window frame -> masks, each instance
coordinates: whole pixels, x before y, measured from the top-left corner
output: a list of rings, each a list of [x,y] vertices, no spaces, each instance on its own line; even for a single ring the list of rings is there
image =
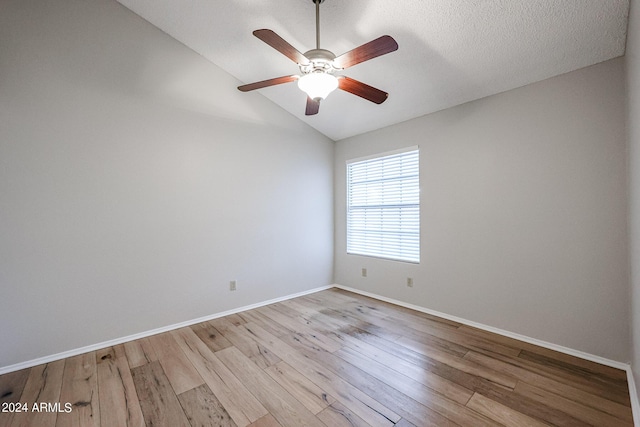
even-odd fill
[[[421,260],[420,191],[420,146],[411,146],[400,149],[347,160],[345,164],[346,180],[346,255],[364,256],[392,261],[419,264]],[[416,202],[394,204],[382,203],[369,205],[370,212],[378,210],[381,223],[379,228],[368,231],[362,229],[359,233],[353,229],[353,214],[356,210],[367,211],[367,204],[357,205],[352,204],[354,186],[352,181],[353,165],[365,162],[375,163],[378,161],[382,164],[386,160],[403,155],[415,155],[415,159],[406,159],[417,163],[408,170],[415,169],[415,173],[405,173],[400,176],[400,190],[394,189],[387,191],[387,195],[398,195],[404,198],[404,185],[408,188],[407,195],[412,191]],[[384,188],[384,182],[389,181],[389,176],[384,177],[384,171],[380,171],[382,175],[377,179],[364,180],[355,184],[372,184],[378,182],[378,188]],[[373,250],[370,245],[362,243],[358,245],[351,244],[355,234],[363,243],[377,234],[379,242]],[[389,224],[399,227],[398,231],[390,234],[392,243],[384,243],[385,228],[389,230]],[[402,220],[402,209],[411,210],[415,220]],[[388,219],[385,227],[383,214],[391,212],[392,220]],[[415,234],[402,229],[404,222],[405,227],[417,229]],[[371,191],[367,187],[366,192],[368,198]],[[369,246],[370,250],[362,250],[364,246]],[[408,236],[404,244],[401,242]],[[413,245],[414,249],[409,248]]]

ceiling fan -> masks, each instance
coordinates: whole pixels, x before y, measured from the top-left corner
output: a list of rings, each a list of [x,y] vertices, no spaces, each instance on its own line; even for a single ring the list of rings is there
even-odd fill
[[[320,101],[324,99],[335,89],[340,89],[361,97],[377,104],[383,103],[388,98],[388,93],[346,76],[334,76],[335,72],[394,51],[398,49],[398,44],[391,36],[385,35],[358,47],[337,57],[331,51],[320,48],[319,11],[320,5],[325,0],[312,0],[316,8],[316,48],[308,51],[303,54],[296,49],[273,31],[268,29],[262,29],[252,32],[256,37],[297,63],[300,69],[301,75],[289,75],[239,86],[239,90],[245,92],[281,84],[297,81],[299,88],[308,94],[305,115],[316,115],[319,111]]]

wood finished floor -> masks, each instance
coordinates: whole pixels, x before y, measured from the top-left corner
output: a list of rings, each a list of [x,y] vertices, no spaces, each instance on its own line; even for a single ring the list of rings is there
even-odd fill
[[[0,426],[250,426],[254,427],[349,426],[544,426],[633,426],[625,372],[449,321],[340,290],[332,289],[108,348],[0,376],[0,402],[21,402],[29,404],[28,413],[0,413]],[[35,402],[72,404],[71,412],[30,412]]]

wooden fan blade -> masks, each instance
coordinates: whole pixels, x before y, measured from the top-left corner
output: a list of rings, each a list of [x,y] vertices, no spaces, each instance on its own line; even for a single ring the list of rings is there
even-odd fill
[[[399,45],[397,43],[391,36],[385,35],[378,38],[356,48],[335,58],[333,62],[334,67],[344,69],[360,63],[397,50]]]
[[[319,101],[314,100],[309,97],[307,97],[307,99],[305,115],[310,116],[308,115],[313,115],[318,114],[320,105]]]
[[[244,85],[239,86],[238,89],[243,92],[246,92],[271,86],[292,82],[298,80],[299,76],[295,75],[285,76],[266,80]]]
[[[377,104],[383,103],[388,98],[388,93],[385,92],[356,80],[342,75],[339,79],[339,89],[343,90],[368,100]]]
[[[254,36],[255,36],[287,57],[298,64],[303,65],[309,65],[309,60],[301,53],[273,31],[268,29],[260,29],[253,32]]]

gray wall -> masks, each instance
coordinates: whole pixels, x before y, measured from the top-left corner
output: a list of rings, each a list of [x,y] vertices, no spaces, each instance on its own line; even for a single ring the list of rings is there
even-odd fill
[[[630,265],[631,277],[630,281],[631,327],[631,361],[636,387],[640,386],[640,5],[636,0],[632,0],[625,58],[626,62],[628,102],[627,118],[629,149],[629,189]]]
[[[614,60],[336,143],[335,190],[336,221],[334,277],[338,283],[618,361],[629,361],[629,321],[626,219],[625,98],[623,59]],[[421,264],[415,265],[345,254],[345,160],[413,145],[421,146]],[[414,278],[414,288],[406,287],[406,277]],[[368,278],[360,277],[362,267],[368,268]]]
[[[333,143],[258,94],[243,94],[235,89],[239,82],[112,0],[2,0],[0,10],[0,367],[204,316],[331,283],[333,234]],[[238,291],[229,293],[229,280],[238,280]]]

